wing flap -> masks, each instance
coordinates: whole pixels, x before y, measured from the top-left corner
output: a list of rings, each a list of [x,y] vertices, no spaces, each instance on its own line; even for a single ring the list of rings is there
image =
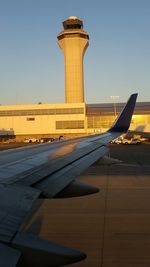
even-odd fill
[[[18,230],[19,227],[23,221],[31,207],[32,207],[33,203],[38,197],[40,195],[40,191],[37,190],[33,188],[18,186],[8,186],[0,185],[0,240],[6,242],[10,242],[12,238]]]
[[[38,183],[34,184],[34,187],[40,190],[45,197],[51,198],[58,194],[60,192],[72,182],[73,182],[75,178],[79,175],[98,159],[103,156],[108,152],[108,148],[105,146],[100,146],[100,147],[90,153],[79,159],[66,166],[60,170],[53,174],[49,176],[45,179]]]
[[[0,243],[0,266],[3,267],[16,267],[16,266],[21,255],[21,252],[17,250],[6,245]]]

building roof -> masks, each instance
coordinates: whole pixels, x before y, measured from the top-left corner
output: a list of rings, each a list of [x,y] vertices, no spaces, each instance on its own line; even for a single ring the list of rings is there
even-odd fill
[[[87,104],[86,107],[86,114],[89,115],[114,115],[114,104],[112,103],[105,103],[101,104],[100,103],[96,104]],[[135,107],[134,114],[140,114],[138,115],[146,114],[150,114],[150,102],[137,102]],[[123,108],[125,104],[126,103],[115,103],[116,109],[116,113],[119,113]]]

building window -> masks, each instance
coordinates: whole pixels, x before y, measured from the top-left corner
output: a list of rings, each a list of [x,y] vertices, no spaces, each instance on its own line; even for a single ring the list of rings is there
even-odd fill
[[[88,116],[87,119],[87,127],[90,128],[95,128],[93,129],[99,128],[97,129],[102,128],[110,128],[112,124],[114,121],[114,117],[112,116]]]
[[[84,120],[79,120],[75,121],[56,121],[56,127],[57,131],[59,129],[63,129],[61,130],[66,129],[84,129]]]
[[[64,108],[48,109],[37,109],[25,110],[27,109],[21,110],[4,110],[0,111],[0,117],[5,116],[27,116],[44,115],[56,115],[73,114],[84,114],[84,108],[80,107],[82,108]]]
[[[29,117],[31,118],[26,118],[27,121],[34,121],[36,119],[33,117]]]

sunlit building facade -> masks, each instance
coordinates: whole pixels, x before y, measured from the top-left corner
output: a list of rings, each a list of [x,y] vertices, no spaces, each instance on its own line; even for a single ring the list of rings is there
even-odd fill
[[[5,135],[14,134],[19,140],[23,140],[27,137],[34,137],[38,138],[45,137],[57,137],[61,135],[68,137],[75,136],[98,133],[104,132],[110,128],[115,119],[114,107],[112,103],[102,104],[92,104],[78,103],[70,104],[46,104],[22,105],[0,106],[0,134]],[[130,128],[131,131],[144,132],[150,132],[150,102],[142,102],[136,104],[135,111],[132,120]],[[120,112],[124,105],[123,103],[118,103],[116,106],[117,115]]]
[[[7,134],[13,132],[17,137],[22,139],[27,136],[43,137],[46,136],[58,136],[65,133],[71,135],[75,133],[78,135],[84,134],[85,124],[85,103],[77,104],[44,104],[22,105],[0,106],[0,131],[4,133],[7,132]]]
[[[117,113],[118,115],[120,111],[121,111],[124,105],[124,103],[116,103],[115,106],[115,111],[114,108],[114,104],[110,103],[106,103],[108,104],[90,104],[86,106],[87,130],[88,128],[88,133],[97,132],[103,132],[111,127],[115,119]],[[150,102],[137,102],[136,105],[132,119],[131,123],[130,128],[131,131],[144,132],[150,132]]]

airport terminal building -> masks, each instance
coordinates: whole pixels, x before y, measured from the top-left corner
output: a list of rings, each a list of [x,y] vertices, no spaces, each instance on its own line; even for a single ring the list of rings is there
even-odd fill
[[[123,103],[93,104],[85,104],[84,99],[84,93],[83,60],[85,52],[89,44],[89,34],[83,30],[83,22],[76,17],[72,16],[63,22],[63,30],[58,35],[58,44],[64,54],[65,92],[65,104],[43,104],[21,105],[0,105],[0,135],[15,135],[17,139],[22,140],[28,137],[34,137],[38,138],[47,137],[54,137],[62,135],[67,137],[72,136],[86,135],[88,134],[101,133],[110,128],[117,114],[120,112],[124,105]],[[150,132],[150,102],[136,103],[134,115],[131,123],[130,130],[145,132]]]
[[[57,137],[61,135],[68,137],[72,136],[76,136],[89,134],[100,133],[105,131],[110,128],[114,120],[115,120],[114,107],[112,103],[102,104],[95,104],[75,103],[69,103],[67,104],[44,104],[22,105],[0,106],[0,124],[1,126],[0,130],[1,134],[13,134],[20,140],[24,140],[24,138],[31,137],[41,138],[44,137]],[[130,127],[130,130],[134,131],[145,132],[150,132],[150,102],[138,102],[136,105],[135,110]],[[120,112],[124,105],[124,103],[118,103],[116,106],[117,115]]]

